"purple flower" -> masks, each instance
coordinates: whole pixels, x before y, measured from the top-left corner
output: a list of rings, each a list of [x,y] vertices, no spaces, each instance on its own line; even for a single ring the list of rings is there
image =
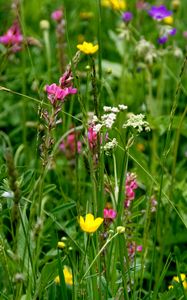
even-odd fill
[[[58,22],[59,20],[60,22],[63,16],[63,14],[62,10],[58,10],[54,11],[51,15],[51,18],[56,21]]]
[[[163,5],[159,5],[161,6],[152,6],[150,10],[148,12],[150,16],[154,19],[159,21],[173,14],[172,13],[172,12],[167,10],[167,8]]]
[[[133,17],[133,14],[132,13],[127,11],[128,12],[124,12],[122,15],[122,19],[125,23],[129,23]]]
[[[158,38],[158,43],[161,44],[165,44],[167,42],[168,38],[167,36],[163,36]]]
[[[175,36],[173,35],[175,35],[177,30],[175,29],[177,28],[172,28],[172,29],[168,31],[169,35]]]

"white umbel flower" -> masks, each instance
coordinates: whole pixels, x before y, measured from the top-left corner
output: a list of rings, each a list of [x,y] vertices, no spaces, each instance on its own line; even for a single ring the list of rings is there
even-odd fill
[[[145,128],[145,131],[150,131],[150,127],[148,122],[144,120],[145,116],[146,115],[140,114],[136,115],[132,113],[129,113],[128,115],[128,119],[126,123],[124,125],[123,123],[123,128],[132,127],[138,131],[139,133],[143,131]]]

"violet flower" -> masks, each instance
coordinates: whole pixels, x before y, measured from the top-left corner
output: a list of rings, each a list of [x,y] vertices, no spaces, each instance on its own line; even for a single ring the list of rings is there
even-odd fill
[[[168,41],[168,37],[167,36],[163,36],[158,38],[158,43],[162,45],[163,44],[164,44]]]
[[[133,18],[133,14],[131,12],[127,11],[122,14],[122,19],[125,23],[129,23],[132,19]]]
[[[172,12],[167,10],[167,8],[163,5],[159,5],[161,6],[152,6],[150,10],[149,9],[148,14],[154,19],[160,21],[166,17],[170,16],[171,14],[172,16]]]

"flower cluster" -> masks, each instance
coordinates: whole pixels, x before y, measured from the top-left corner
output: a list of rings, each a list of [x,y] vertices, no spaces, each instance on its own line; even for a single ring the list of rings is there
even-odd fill
[[[132,127],[136,129],[139,133],[143,131],[145,128],[145,131],[150,131],[150,127],[148,122],[144,120],[145,116],[146,115],[140,114],[136,115],[132,113],[129,113],[128,115],[128,119],[126,123],[124,125],[123,123],[123,128]]]
[[[178,283],[182,282],[182,284],[185,290],[187,289],[187,279],[185,274],[183,273],[181,273],[179,278],[179,276],[174,276],[172,280],[174,283]],[[174,285],[170,285],[168,288],[170,289],[174,287]]]
[[[105,151],[106,155],[110,155],[110,151],[116,148],[118,144],[117,140],[115,139],[117,138],[113,138],[112,140],[108,142],[103,146],[103,150]]]
[[[60,10],[56,10],[51,14],[51,18],[55,21],[57,22],[61,21],[62,17],[63,17],[63,13],[62,10],[58,9]]]
[[[67,70],[59,80],[59,86],[54,83],[50,85],[47,85],[46,88],[47,96],[50,101],[52,105],[56,106],[57,101],[59,101],[64,102],[66,97],[71,94],[75,94],[77,93],[77,89],[72,87],[72,80],[73,78],[71,70]]]
[[[131,12],[127,11],[123,13],[122,16],[122,20],[127,24],[132,20],[133,16],[133,14]]]
[[[7,46],[11,47],[11,51],[14,52],[20,51],[21,50],[21,46],[23,41],[23,35],[21,33],[20,28],[18,22],[15,21],[13,24],[4,35],[0,36],[0,43],[1,43]]]
[[[135,198],[135,189],[139,188],[138,187],[138,185],[136,179],[136,175],[133,173],[127,173],[127,175],[125,185],[125,207],[128,208],[130,207],[131,203]]]
[[[117,115],[120,111],[123,111],[127,109],[127,106],[126,106],[122,104],[120,105],[117,106],[119,107],[113,107],[105,106],[103,107],[105,114],[101,116],[101,120],[98,119],[97,116],[94,116],[93,121],[94,123],[98,123],[94,126],[94,131],[97,132],[99,132],[102,127],[104,127],[108,129],[111,129],[115,121],[116,121]]]

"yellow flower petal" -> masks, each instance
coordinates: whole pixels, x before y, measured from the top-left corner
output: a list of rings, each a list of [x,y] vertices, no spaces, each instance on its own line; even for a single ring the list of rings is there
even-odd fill
[[[94,216],[92,214],[88,213],[86,216],[85,220],[86,224],[88,222],[94,222]]]
[[[60,240],[57,245],[57,247],[63,249],[65,247],[65,243],[64,242],[60,242]]]

